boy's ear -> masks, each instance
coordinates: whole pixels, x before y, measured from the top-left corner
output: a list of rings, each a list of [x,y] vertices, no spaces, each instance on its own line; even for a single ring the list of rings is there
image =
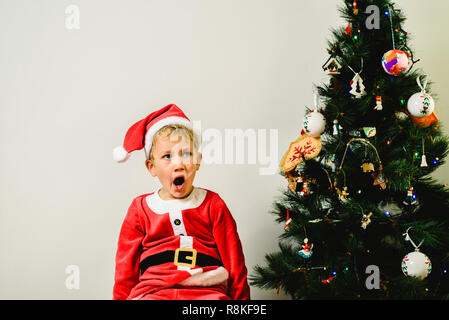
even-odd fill
[[[196,170],[199,170],[201,161],[202,159],[202,155],[199,151],[197,154],[196,165],[195,163],[196,167]]]
[[[146,164],[147,169],[154,178],[156,176],[156,172],[153,162],[151,160],[147,159],[145,162],[145,166]]]

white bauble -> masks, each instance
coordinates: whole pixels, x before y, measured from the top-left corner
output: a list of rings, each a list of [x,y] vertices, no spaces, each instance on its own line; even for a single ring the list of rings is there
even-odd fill
[[[411,276],[416,277],[422,280],[427,277],[430,273],[432,268],[431,261],[426,255],[419,251],[411,252],[404,257],[401,265],[403,273],[407,276]]]
[[[431,115],[435,107],[433,98],[428,94],[424,92],[419,92],[412,95],[409,99],[407,104],[407,108],[411,115],[418,118],[423,118]]]
[[[322,113],[316,110],[313,110],[307,114],[304,118],[304,120],[303,124],[305,133],[306,133],[311,136],[315,137],[319,137],[324,131],[325,130],[326,120]]]

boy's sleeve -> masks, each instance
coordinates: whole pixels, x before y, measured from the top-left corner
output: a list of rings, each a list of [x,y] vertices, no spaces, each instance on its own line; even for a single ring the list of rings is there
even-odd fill
[[[139,282],[139,265],[141,249],[142,249],[141,245],[144,235],[142,224],[139,217],[139,208],[137,199],[135,199],[129,208],[121,228],[117,247],[115,275],[115,281],[113,291],[113,300],[123,300],[127,299],[132,289]]]
[[[250,300],[250,289],[247,280],[247,270],[245,265],[245,261],[241,243],[237,231],[237,227],[235,221],[226,205],[222,199],[219,197],[212,207],[214,210],[213,234],[218,248],[221,259],[225,268],[229,274],[228,284],[230,297],[234,300]]]

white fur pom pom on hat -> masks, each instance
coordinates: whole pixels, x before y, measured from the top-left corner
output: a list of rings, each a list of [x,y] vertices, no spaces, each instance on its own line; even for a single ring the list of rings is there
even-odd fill
[[[124,162],[129,159],[130,155],[124,148],[123,146],[118,146],[113,149],[113,160],[115,160],[117,162]]]

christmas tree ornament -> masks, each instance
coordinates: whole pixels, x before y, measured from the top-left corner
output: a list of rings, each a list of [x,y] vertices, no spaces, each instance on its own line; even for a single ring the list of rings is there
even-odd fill
[[[353,11],[354,15],[358,15],[357,1],[355,0],[353,0]]]
[[[422,244],[424,240],[422,240],[420,244],[416,245],[410,237],[408,232],[411,228],[410,226],[404,234],[405,240],[411,242],[415,249],[415,251],[409,253],[402,259],[401,268],[405,276],[415,277],[422,280],[426,278],[430,274],[432,269],[432,265],[430,259],[424,253],[420,252],[419,248]]]
[[[423,253],[419,251],[414,251],[416,252],[411,252],[406,255],[402,260],[402,272],[407,276],[416,277],[422,280],[428,276],[432,270],[432,264],[429,258]]]
[[[354,77],[350,82],[351,90],[348,92],[351,94],[356,98],[361,98],[362,96],[366,94],[365,89],[365,87],[363,83],[363,79],[361,77],[359,73],[356,73]]]
[[[366,229],[367,225],[371,223],[371,221],[370,217],[372,216],[372,212],[371,211],[368,215],[364,214],[363,215],[361,223],[361,227],[364,229]]]
[[[355,72],[349,65],[348,67],[355,75],[353,79],[350,82],[351,90],[348,92],[356,98],[360,98],[364,95],[366,94],[365,87],[363,83],[363,79],[361,78],[360,73],[362,73],[363,69],[363,59],[361,59],[361,69],[359,72]]]
[[[325,118],[321,112],[316,110],[313,110],[306,114],[304,118],[303,125],[305,133],[313,137],[318,137],[324,132],[326,123],[326,119]]]
[[[435,128],[439,127],[438,126],[438,124],[439,120],[435,114],[435,112],[434,112],[429,115],[429,116],[421,118],[415,117],[414,116],[410,114],[410,118],[412,119],[415,124],[421,127],[426,128],[436,123]]]
[[[384,177],[382,170],[382,163],[377,150],[375,146],[370,142],[367,140],[363,138],[353,138],[347,143],[346,147],[341,163],[337,171],[343,173],[344,177],[346,177],[346,175],[343,169],[343,164],[348,150],[352,142],[362,142],[366,144],[372,148],[375,152],[379,165],[378,172],[372,174],[374,181],[373,185],[377,185],[381,186],[382,190],[386,188],[386,184],[389,180]],[[334,182],[334,186],[336,186],[336,182]]]
[[[277,285],[275,289],[276,290],[276,294],[279,294],[280,290],[280,285]]]
[[[370,162],[366,161],[361,165],[363,166],[361,166],[364,173],[371,172],[375,171],[374,170],[374,164]]]
[[[409,116],[405,113],[401,111],[395,111],[394,115],[396,119],[400,120],[404,120],[408,118]]]
[[[309,241],[308,238],[304,238],[302,246],[301,245],[302,249],[298,251],[298,253],[301,257],[305,259],[309,259],[312,255],[313,253],[312,248],[313,250],[313,244],[309,245],[308,242]]]
[[[331,167],[333,173],[334,172],[335,172],[336,165],[335,162],[335,154],[332,154],[332,155],[330,159],[326,164]]]
[[[287,212],[286,221],[284,226],[284,230],[288,230],[286,229],[290,228],[291,223],[292,219],[290,217],[289,210],[287,207]]]
[[[362,128],[365,134],[368,138],[372,137],[376,135],[376,128],[374,127],[364,127]]]
[[[336,75],[340,74],[340,69],[343,67],[338,62],[334,56],[330,56],[329,58],[323,66],[322,65],[323,70],[327,72],[327,74],[332,75]]]
[[[423,152],[421,160],[421,165],[419,166],[424,167],[428,167],[428,165],[426,159],[424,147],[424,142],[425,144],[424,138],[422,138],[422,142]]]
[[[310,192],[309,185],[308,181],[304,181],[303,184],[302,191],[300,193],[301,196],[307,196]]]
[[[425,93],[414,93],[409,99],[407,104],[407,108],[411,115],[418,118],[423,118],[429,116],[433,111],[435,106],[433,98],[429,94]]]
[[[285,176],[288,182],[288,189],[294,192],[296,191],[297,185],[297,178],[289,174],[286,174]]]
[[[419,77],[416,78],[418,85],[421,89],[421,92],[416,93],[412,95],[409,99],[407,103],[407,109],[411,115],[417,118],[423,118],[428,116],[432,114],[434,110],[435,106],[433,98],[428,94],[426,93],[425,88],[427,84],[427,76],[423,86],[420,82]]]
[[[319,137],[325,131],[326,120],[322,113],[318,108],[318,96],[316,87],[315,86],[312,88],[314,105],[314,109],[307,113],[303,121],[304,133],[305,133],[313,137]]]
[[[336,276],[334,276],[330,277],[331,278],[321,280],[321,281],[323,284],[327,284],[329,283],[334,279],[335,279]]]
[[[402,73],[406,72],[410,65],[410,61],[409,59],[410,55],[407,52],[395,49],[392,49],[383,55],[381,63],[384,71],[391,75],[397,76],[402,74]]]
[[[354,130],[350,130],[348,133],[348,136],[352,137],[356,137],[358,138],[362,137],[361,131],[360,130],[352,129]]]
[[[346,199],[349,195],[348,191],[347,193],[347,188],[346,186],[342,189],[344,190],[341,190],[336,187],[336,188],[338,195],[339,200],[346,200]]]
[[[380,168],[379,172],[371,174],[374,179],[373,185],[379,185],[383,190],[386,189],[386,184],[388,181],[387,177],[386,179],[385,177],[381,169]]]
[[[345,34],[350,35],[351,35],[352,31],[352,24],[350,23],[348,23],[348,25],[345,29]]]
[[[340,130],[343,129],[341,125],[339,125],[339,123],[337,119],[333,120],[333,134],[334,136],[338,136],[340,134]]]
[[[402,202],[406,205],[411,205],[416,204],[416,196],[413,191],[414,188],[411,186],[410,186],[407,192],[407,194],[405,200]]]
[[[282,172],[286,173],[296,168],[297,165],[301,163],[304,159],[309,160],[315,157],[320,153],[322,146],[320,138],[316,138],[305,134],[290,144],[289,148],[283,157],[280,164],[280,168]]]
[[[379,111],[383,109],[382,103],[382,99],[381,96],[376,96],[376,107],[375,105],[374,110],[378,110]]]

